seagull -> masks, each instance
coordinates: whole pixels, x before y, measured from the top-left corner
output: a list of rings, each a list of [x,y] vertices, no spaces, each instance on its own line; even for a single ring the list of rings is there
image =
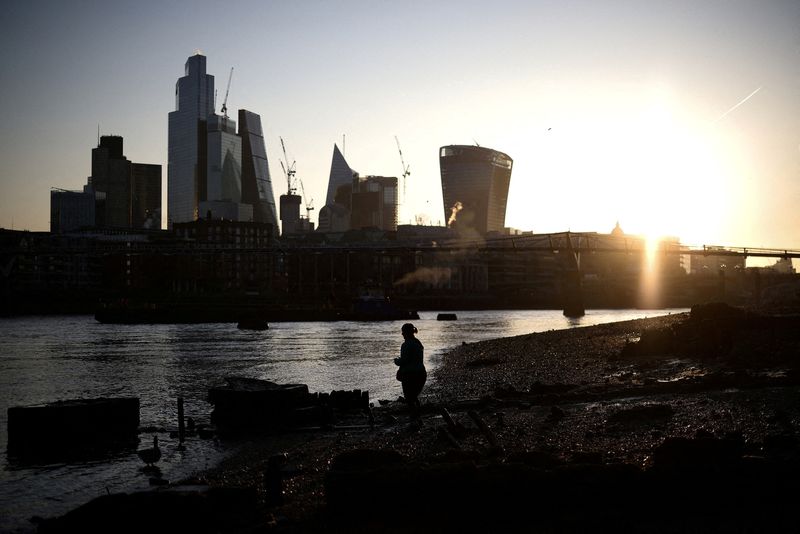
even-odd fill
[[[146,449],[138,450],[137,454],[141,460],[145,463],[147,467],[152,467],[155,463],[159,461],[161,457],[161,451],[158,445],[158,439],[157,435],[153,435],[153,447]]]

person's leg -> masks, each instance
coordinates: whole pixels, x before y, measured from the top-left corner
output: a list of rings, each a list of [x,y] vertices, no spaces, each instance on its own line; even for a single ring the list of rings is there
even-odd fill
[[[427,377],[423,375],[421,376],[416,376],[410,377],[402,382],[405,399],[414,417],[417,417],[420,404],[418,397],[423,387]]]
[[[419,392],[416,390],[415,379],[410,377],[402,380],[402,388],[405,400],[405,401],[409,406],[413,405]]]
[[[415,405],[418,409],[421,405],[419,398],[419,396],[426,382],[427,374],[422,374],[419,378],[416,387],[417,387],[416,392],[414,396]]]

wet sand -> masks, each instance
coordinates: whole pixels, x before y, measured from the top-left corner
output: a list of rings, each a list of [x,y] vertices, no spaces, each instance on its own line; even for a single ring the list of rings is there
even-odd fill
[[[708,532],[771,531],[796,524],[797,515],[782,484],[798,472],[800,419],[800,332],[795,318],[768,320],[715,308],[682,314],[465,344],[447,353],[433,383],[423,391],[423,416],[415,422],[401,402],[373,403],[374,427],[364,413],[342,414],[335,428],[309,430],[253,439],[238,454],[188,483],[224,488],[252,488],[260,502],[257,525],[231,527],[231,531],[438,531],[469,527],[487,531],[521,530],[536,532],[609,531]],[[652,498],[640,502],[646,489]]]

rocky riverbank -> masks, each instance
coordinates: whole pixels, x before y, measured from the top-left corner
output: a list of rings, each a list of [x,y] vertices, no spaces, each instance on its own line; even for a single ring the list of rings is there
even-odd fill
[[[425,406],[421,419],[412,420],[402,402],[375,403],[372,413],[342,413],[336,426],[253,439],[242,453],[172,492],[194,492],[199,485],[217,492],[200,507],[220,520],[192,523],[200,531],[420,531],[465,530],[555,532],[590,531],[701,532],[782,531],[794,529],[799,518],[794,508],[794,482],[800,472],[800,320],[797,316],[766,317],[718,304],[693,308],[692,313],[521,336],[462,345],[447,354],[432,386],[422,395]],[[41,530],[58,531],[98,520],[97,510],[80,514],[80,509]],[[171,525],[169,509],[151,520]],[[241,513],[242,503],[253,503],[252,513]],[[187,520],[193,509],[174,508]],[[135,510],[139,504],[129,503],[121,508]],[[236,512],[237,521],[224,519]]]

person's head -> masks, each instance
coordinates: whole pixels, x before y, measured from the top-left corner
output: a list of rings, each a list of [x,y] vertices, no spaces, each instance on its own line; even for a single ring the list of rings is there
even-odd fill
[[[417,329],[413,324],[409,323],[406,323],[402,326],[401,331],[403,337],[413,337],[415,333],[417,333]]]

